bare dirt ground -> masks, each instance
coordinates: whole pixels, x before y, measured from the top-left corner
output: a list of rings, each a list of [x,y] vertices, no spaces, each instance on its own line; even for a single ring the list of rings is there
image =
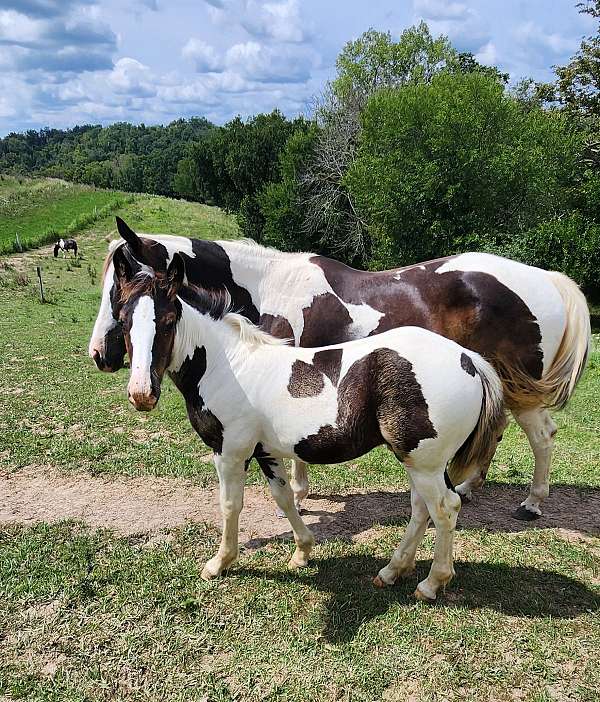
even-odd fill
[[[218,488],[200,488],[185,480],[172,478],[112,478],[93,477],[88,474],[66,474],[42,467],[32,467],[21,472],[0,474],[0,524],[16,523],[29,525],[39,522],[54,522],[66,519],[80,520],[92,527],[104,527],[126,536],[144,536],[151,541],[163,530],[194,522],[206,522],[219,526]],[[486,528],[492,531],[518,531],[531,528],[558,528],[566,539],[585,539],[600,535],[600,491],[554,485],[544,507],[545,515],[531,525],[511,518],[511,512],[525,496],[524,488],[490,483],[477,494],[473,502],[462,507],[459,528]],[[312,494],[304,503],[303,517],[319,541],[334,539],[367,539],[376,525],[405,522],[411,512],[408,492],[377,491],[369,493],[355,492],[331,495]],[[245,491],[245,505],[241,517],[240,541],[248,548],[257,548],[274,539],[291,536],[288,521],[274,516],[275,505],[266,489],[250,485]]]

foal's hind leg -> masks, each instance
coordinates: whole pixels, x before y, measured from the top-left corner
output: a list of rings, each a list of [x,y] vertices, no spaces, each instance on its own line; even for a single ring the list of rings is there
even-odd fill
[[[412,574],[415,568],[415,555],[427,528],[429,514],[425,502],[415,489],[411,479],[411,517],[400,545],[396,549],[388,565],[381,569],[374,580],[374,584],[379,587],[393,584],[398,578]]]
[[[293,530],[296,549],[287,566],[292,569],[306,566],[314,544],[314,537],[301,518],[295,503],[294,494],[288,482],[286,472],[281,461],[276,462],[271,459],[267,468],[262,468],[267,478],[271,492],[279,508],[288,519]]]
[[[438,590],[449,582],[455,574],[453,566],[453,549],[454,535],[458,513],[461,506],[460,496],[446,487],[442,470],[435,473],[420,473],[413,470],[411,472],[415,487],[425,502],[430,515],[436,527],[436,536],[433,561],[427,578],[418,584],[415,594],[415,598],[427,601],[435,601]]]
[[[541,503],[549,495],[549,476],[551,460],[554,443],[554,438],[557,428],[548,410],[543,408],[534,409],[520,412],[513,411],[514,417],[526,434],[533,451],[535,459],[534,473],[529,495],[513,515],[518,519],[527,520],[533,520],[542,515]]]

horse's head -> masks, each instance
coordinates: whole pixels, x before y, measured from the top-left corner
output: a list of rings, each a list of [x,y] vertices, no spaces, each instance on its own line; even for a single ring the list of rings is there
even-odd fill
[[[179,254],[175,254],[166,274],[136,273],[126,252],[120,248],[115,251],[113,259],[115,273],[121,292],[122,305],[119,316],[122,327],[125,345],[130,359],[131,373],[128,388],[129,401],[138,411],[151,411],[159,400],[163,376],[171,361],[177,324],[181,316],[182,307],[177,294],[184,280],[185,270],[184,260]]]
[[[118,277],[114,273],[113,258],[117,249],[109,253],[105,264],[101,304],[89,344],[89,355],[95,362],[99,370],[112,373],[123,367],[126,350],[124,337],[119,319],[122,303]],[[128,256],[130,264],[136,273],[142,270],[143,263],[159,271],[164,271],[166,264],[166,252],[164,247],[150,240],[141,238],[121,219],[116,217],[119,235],[128,243],[128,248],[123,250]]]

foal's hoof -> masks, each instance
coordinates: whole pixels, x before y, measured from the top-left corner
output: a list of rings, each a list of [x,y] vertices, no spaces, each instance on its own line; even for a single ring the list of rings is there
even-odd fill
[[[417,587],[414,593],[414,597],[419,601],[425,602],[430,604],[434,602],[436,598],[435,595],[433,597],[425,593]]]
[[[466,493],[464,494],[460,492],[457,492],[460,498],[463,505],[472,502],[473,496],[471,492]]]
[[[381,589],[386,587],[388,585],[381,579],[382,578],[378,575],[373,578],[373,585],[376,587]]]
[[[308,566],[308,558],[302,557],[298,557],[294,556],[288,561],[287,568],[291,571],[295,571]]]
[[[523,505],[521,505],[513,512],[511,516],[515,519],[522,521],[533,521],[539,519],[542,515],[532,511],[528,509]]]

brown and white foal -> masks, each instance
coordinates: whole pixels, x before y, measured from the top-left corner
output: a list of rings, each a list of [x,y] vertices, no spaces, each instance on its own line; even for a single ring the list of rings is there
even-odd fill
[[[132,370],[128,387],[130,401],[138,410],[151,410],[158,402],[163,375],[167,372],[185,398],[189,418],[198,435],[213,449],[220,485],[223,534],[219,551],[205,566],[201,576],[207,580],[221,574],[238,557],[238,518],[243,505],[245,474],[251,457],[256,458],[268,481],[274,500],[289,519],[297,546],[289,565],[294,568],[306,565],[315,540],[299,515],[282,461],[285,457],[318,464],[351,460],[385,443],[405,465],[411,482],[412,515],[402,543],[374,581],[378,585],[389,584],[413,570],[416,550],[431,517],[436,527],[436,545],[430,574],[417,587],[416,596],[430,601],[453,576],[453,536],[461,500],[451,487],[469,465],[489,457],[505,425],[501,382],[492,367],[481,356],[429,331],[414,327],[399,328],[370,338],[314,349],[297,348],[260,330],[243,316],[228,312],[227,300],[183,284],[186,266],[180,254],[175,254],[166,274],[135,273],[122,248],[114,254],[115,269],[124,298],[120,315]]]

